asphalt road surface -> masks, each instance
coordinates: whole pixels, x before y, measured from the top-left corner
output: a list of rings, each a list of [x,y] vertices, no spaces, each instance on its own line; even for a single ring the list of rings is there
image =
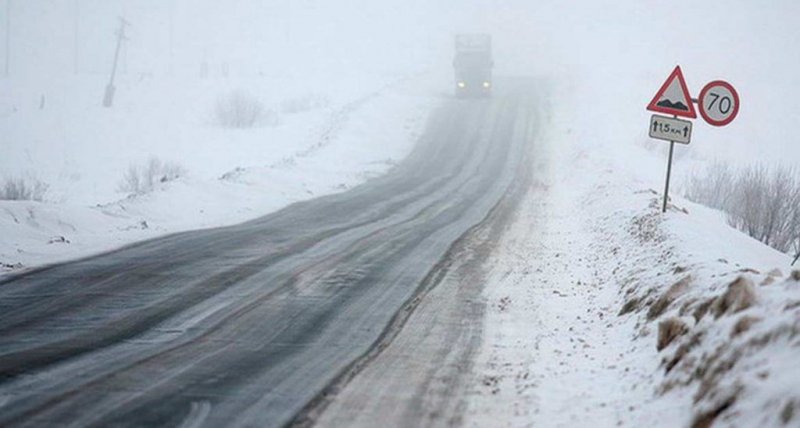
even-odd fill
[[[463,239],[499,215],[524,179],[537,120],[530,82],[510,80],[499,83],[494,97],[486,100],[446,99],[430,118],[428,127],[412,154],[389,174],[347,192],[297,204],[262,218],[232,227],[184,233],[140,243],[107,254],[38,270],[0,281],[0,426],[169,426],[173,427],[268,426],[315,422],[316,410],[329,402],[332,389],[369,365],[375,353],[393,339],[421,298],[435,305],[431,292],[445,275],[440,275],[463,251]],[[435,299],[449,299],[441,292]]]

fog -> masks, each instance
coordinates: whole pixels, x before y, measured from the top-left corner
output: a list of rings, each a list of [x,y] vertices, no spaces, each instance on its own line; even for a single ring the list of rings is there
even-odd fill
[[[0,425],[135,426],[306,426],[422,426],[448,424],[491,426],[706,426],[715,423],[760,426],[790,425],[800,412],[797,346],[799,274],[784,251],[800,251],[800,175],[797,101],[800,97],[800,2],[732,0],[0,0]],[[696,117],[689,146],[648,138],[651,113],[645,108],[676,65],[680,65],[693,97],[710,81],[726,79],[738,90],[741,108],[733,123],[717,128]],[[689,139],[687,123],[661,134]],[[667,149],[676,151],[664,192]],[[776,163],[796,169],[767,170]]]
[[[130,22],[120,61],[121,75],[189,80],[201,77],[259,78],[336,90],[340,76],[374,75],[401,76],[430,71],[447,77],[451,73],[452,35],[461,32],[485,32],[493,34],[497,75],[533,75],[554,84],[553,97],[571,104],[575,115],[599,117],[609,127],[591,138],[622,147],[645,139],[646,104],[673,66],[681,64],[693,95],[708,81],[721,78],[732,82],[742,97],[740,116],[731,126],[717,130],[700,123],[692,150],[705,159],[720,156],[736,160],[799,161],[800,152],[792,129],[800,118],[794,100],[800,96],[800,56],[791,53],[800,40],[796,22],[800,9],[796,2],[784,0],[766,4],[746,1],[487,1],[367,1],[300,1],[76,0],[3,1],[0,34],[8,35],[8,43],[0,46],[2,58],[7,58],[11,86],[40,87],[66,85],[73,76],[96,76],[99,91],[111,66],[119,16]],[[450,91],[443,77],[442,94]]]
[[[696,97],[704,84],[715,79],[727,80],[737,88],[743,101],[738,118],[727,128],[715,129],[699,121],[695,131],[693,150],[706,157],[720,157],[743,162],[761,158],[766,162],[800,162],[800,149],[792,130],[800,115],[788,100],[800,97],[800,85],[796,77],[800,71],[800,56],[787,53],[787,49],[800,43],[800,31],[796,24],[800,9],[798,2],[780,1],[765,3],[742,1],[656,1],[530,2],[517,1],[494,6],[488,2],[481,6],[482,23],[495,35],[500,69],[515,73],[533,73],[578,86],[581,94],[575,99],[574,108],[581,116],[595,115],[611,126],[602,138],[623,146],[635,139],[646,139],[645,124],[649,115],[644,108],[673,67],[678,64],[682,66],[691,94]],[[639,126],[639,135],[631,134]]]
[[[328,68],[348,69],[352,72],[368,70],[404,70],[411,64],[424,67],[434,51],[441,52],[453,28],[451,24],[458,17],[447,10],[453,5],[430,6],[425,3],[352,1],[348,2],[282,1],[243,1],[227,2],[175,0],[114,1],[100,0],[50,1],[10,1],[12,14],[12,75],[36,73],[51,76],[75,68],[81,73],[108,73],[119,16],[130,22],[123,64],[124,71],[131,73],[175,74],[192,77],[198,73],[201,62],[227,64],[234,76],[291,72],[302,68],[320,72]]]

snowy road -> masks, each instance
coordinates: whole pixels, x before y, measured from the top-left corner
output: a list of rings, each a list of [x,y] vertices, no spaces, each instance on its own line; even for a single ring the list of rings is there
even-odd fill
[[[537,119],[537,103],[530,81],[501,81],[492,100],[447,100],[432,114],[427,130],[410,157],[388,175],[345,193],[296,204],[274,214],[238,226],[180,234],[137,244],[109,254],[48,268],[0,282],[0,426],[276,426],[292,422],[303,410],[314,410],[324,389],[369,359],[374,345],[392,339],[417,294],[433,291],[447,269],[464,269],[464,262],[457,263],[464,239],[497,227],[524,179]],[[441,296],[453,319],[464,320],[467,308]],[[466,332],[461,349],[468,349],[473,336]],[[446,327],[432,337],[453,337]],[[418,320],[403,330],[426,327]]]

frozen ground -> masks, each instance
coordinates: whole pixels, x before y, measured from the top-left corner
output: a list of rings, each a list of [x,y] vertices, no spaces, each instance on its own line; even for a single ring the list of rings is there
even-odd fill
[[[486,260],[486,308],[482,349],[477,358],[465,419],[468,426],[704,426],[716,420],[715,426],[797,426],[800,400],[800,375],[795,362],[800,350],[800,277],[790,278],[790,259],[727,226],[721,214],[675,197],[667,215],[660,214],[659,201],[664,159],[641,148],[602,151],[589,139],[571,131],[585,124],[559,102],[538,154],[536,180],[510,228],[502,237],[495,252]]]
[[[119,84],[117,106],[112,111],[99,107],[95,80],[62,81],[50,88],[44,109],[40,109],[34,89],[6,81],[2,83],[9,90],[0,102],[4,176],[39,180],[50,186],[42,202],[0,201],[0,272],[7,272],[111,249],[130,242],[172,232],[231,224],[260,216],[297,201],[342,191],[389,170],[410,151],[434,100],[430,76],[360,76],[339,79],[332,92],[315,92],[313,88],[282,85],[284,94],[274,90],[275,81],[259,79],[179,81],[143,79],[124,80]],[[213,122],[216,98],[243,88],[274,112],[276,123],[262,123],[251,129],[222,129]],[[145,166],[151,157],[179,165],[184,171],[177,180],[158,184],[153,192],[133,195],[118,189],[130,165]],[[296,113],[290,104],[301,106]]]

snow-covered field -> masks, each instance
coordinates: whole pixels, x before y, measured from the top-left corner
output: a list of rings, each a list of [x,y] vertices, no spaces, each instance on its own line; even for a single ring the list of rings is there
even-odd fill
[[[41,202],[0,201],[0,274],[107,250],[130,242],[172,232],[231,224],[266,214],[295,201],[344,190],[388,170],[410,151],[432,105],[448,82],[446,68],[429,73],[432,57],[449,63],[434,52],[449,50],[450,31],[435,26],[430,5],[382,4],[367,1],[336,3],[240,1],[230,5],[208,0],[78,1],[42,0],[23,2],[8,0],[0,6],[3,66],[9,60],[9,76],[0,76],[0,186],[12,178],[47,187]],[[264,111],[253,129],[226,129],[218,125],[217,103],[235,92],[258,102]],[[136,193],[124,188],[124,177],[131,168],[146,169],[152,158],[178,172],[159,182],[165,174],[157,174],[155,190]],[[120,16],[129,22],[120,54],[114,108],[100,107],[111,68]],[[398,33],[385,26],[387,20],[414,30]]]
[[[33,92],[12,83],[3,104],[7,112],[0,120],[0,133],[3,137],[3,175],[39,180],[49,186],[43,201],[0,201],[0,260],[5,272],[107,250],[132,241],[178,231],[231,224],[266,214],[293,202],[347,189],[375,175],[385,173],[409,152],[435,99],[429,75],[403,78],[379,77],[352,82],[339,82],[337,98],[305,92],[289,93],[274,99],[265,98],[272,81],[257,80],[237,81],[124,81],[118,85],[119,102],[114,110],[103,109],[97,101],[97,88],[88,81],[68,81],[55,86],[44,109],[27,101],[35,98]],[[277,123],[246,129],[224,129],[213,124],[216,99],[231,88],[246,87],[277,115]],[[152,192],[134,194],[119,189],[130,166],[145,167],[151,158],[178,165],[182,170],[180,178],[156,185]],[[287,111],[288,102],[302,105],[307,98],[325,100],[303,112]],[[350,83],[350,90],[345,93],[343,83]]]

